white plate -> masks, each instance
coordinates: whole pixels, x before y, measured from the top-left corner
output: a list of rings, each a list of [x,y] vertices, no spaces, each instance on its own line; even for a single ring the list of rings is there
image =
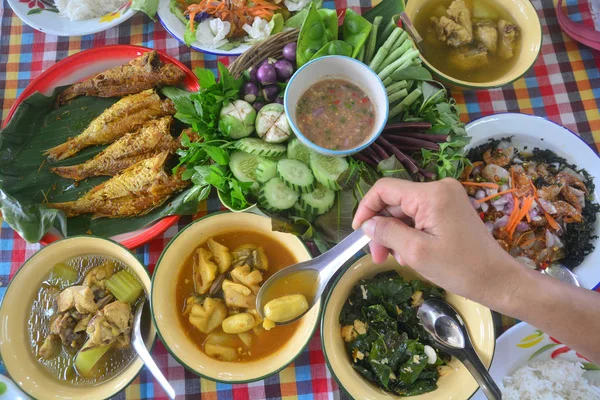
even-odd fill
[[[59,14],[53,4],[52,0],[8,0],[9,5],[15,13],[24,23],[41,32],[52,35],[63,36],[81,36],[95,33],[103,31],[120,24],[133,16],[137,12],[131,9],[132,0],[128,0],[125,4],[116,10],[101,17],[87,20],[72,21],[67,17]]]
[[[518,369],[528,363],[531,357],[533,361],[545,361],[553,358],[576,362],[584,363],[588,361],[569,349],[564,345],[526,323],[522,322],[509,329],[497,339],[495,355],[489,372],[497,384],[502,388],[502,381],[504,377],[511,374]],[[600,387],[600,371],[586,371],[584,377],[592,384]],[[486,400],[485,396],[480,389],[470,400]],[[558,350],[560,354],[558,355],[553,353]],[[534,355],[537,351],[541,352],[538,355]]]
[[[512,113],[505,113],[488,116],[471,122],[466,126],[467,134],[473,138],[467,149],[481,145],[492,139],[497,139],[509,136],[514,136],[512,141],[521,151],[526,145],[529,151],[536,147],[551,150],[571,163],[585,169],[592,175],[596,188],[594,194],[595,203],[599,202],[600,178],[600,159],[580,137],[563,127],[543,118],[529,115]],[[596,248],[574,271],[581,280],[584,287],[592,289],[600,285],[600,240],[596,239],[592,242]],[[596,222],[595,228],[596,232],[600,232],[600,217]]]
[[[175,38],[182,43],[185,44],[184,37],[186,27],[179,18],[172,13],[169,8],[170,4],[170,0],[159,0],[159,4],[157,12],[157,16],[160,22],[167,31]],[[220,56],[237,56],[249,49],[252,45],[242,44],[237,48],[230,50],[221,50],[217,48],[212,48],[206,47],[196,41],[191,44],[190,48],[205,53]]]

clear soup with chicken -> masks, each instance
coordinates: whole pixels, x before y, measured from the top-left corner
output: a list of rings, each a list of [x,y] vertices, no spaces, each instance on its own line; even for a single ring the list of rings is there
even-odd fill
[[[501,78],[516,64],[521,47],[521,39],[520,30],[509,13],[501,6],[501,2],[490,0],[441,0],[428,2],[420,8],[412,23],[423,38],[421,45],[424,58],[440,71],[456,79],[473,82],[487,82]]]
[[[130,342],[133,316],[132,312],[144,296],[143,287],[135,275],[120,261],[100,255],[85,255],[66,260],[56,265],[43,283],[32,305],[32,309],[28,321],[28,332],[32,353],[39,363],[45,366],[49,372],[57,378],[78,385],[92,385],[101,383],[117,375],[129,365],[135,357],[135,352]]]

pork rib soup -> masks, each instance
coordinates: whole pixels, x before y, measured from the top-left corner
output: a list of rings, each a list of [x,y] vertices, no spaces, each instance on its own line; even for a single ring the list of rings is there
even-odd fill
[[[133,316],[132,311],[144,296],[143,287],[134,274],[122,262],[100,255],[87,255],[69,259],[56,265],[41,286],[33,303],[31,313],[28,320],[28,332],[33,356],[55,377],[75,385],[93,385],[101,383],[121,373],[135,359],[135,352],[130,343]]]

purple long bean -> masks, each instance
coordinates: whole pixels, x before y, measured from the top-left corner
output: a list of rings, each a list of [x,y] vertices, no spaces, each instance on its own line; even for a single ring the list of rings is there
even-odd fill
[[[393,153],[398,159],[401,163],[405,165],[412,174],[418,174],[418,167],[415,161],[400,150],[383,137],[378,137],[377,142]],[[377,143],[373,143],[373,145],[377,145]]]
[[[383,160],[372,148],[368,147],[361,152],[363,153],[367,156],[374,160],[374,161],[378,163],[382,161]]]
[[[448,138],[448,135],[427,133],[413,132],[389,131],[385,131],[385,136],[394,136],[405,137],[416,138],[433,142],[439,143],[446,142]]]
[[[365,163],[371,167],[376,170],[378,165],[378,163],[374,160],[373,159],[368,157],[365,154],[357,153],[353,155],[356,159]]]
[[[416,129],[421,129],[426,130],[431,128],[432,124],[428,122],[405,122],[401,123],[398,123],[386,125],[386,126],[383,131],[392,130]]]
[[[419,146],[422,148],[433,150],[439,150],[440,147],[438,143],[411,137],[400,136],[394,135],[383,135],[386,139],[392,142],[396,143],[400,143],[413,146]]]
[[[390,157],[386,151],[377,143],[372,143],[371,146],[380,157],[382,157],[382,159],[386,159]],[[390,150],[394,149],[393,148],[393,146],[391,146],[387,148]]]

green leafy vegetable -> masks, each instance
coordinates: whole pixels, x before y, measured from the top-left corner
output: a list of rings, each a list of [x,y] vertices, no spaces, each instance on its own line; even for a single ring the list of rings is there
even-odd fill
[[[425,68],[421,66],[411,66],[404,68],[400,69],[392,73],[391,76],[394,81],[410,80],[417,81],[429,81],[433,79],[431,73]]]
[[[7,386],[4,382],[0,382],[0,395],[2,395],[6,393],[8,389],[7,390]]]
[[[363,279],[353,288],[342,309],[339,319],[345,333],[346,349],[354,369],[367,379],[387,391],[404,396],[432,391],[437,387],[436,383],[439,376],[435,366],[444,364],[451,357],[436,349],[438,356],[435,363],[429,364],[429,359],[425,353],[425,344],[435,349],[433,340],[420,325],[416,315],[417,299],[441,298],[443,294],[441,290],[416,280],[407,282],[393,270],[376,275],[373,279]],[[354,336],[348,337],[349,330],[353,332]]]
[[[318,12],[322,19],[323,20],[327,37],[327,41],[332,41],[338,39],[338,19],[336,10],[332,9],[327,9],[323,8],[318,10]]]
[[[366,41],[372,28],[372,24],[367,20],[348,7],[345,14],[343,28],[343,37],[344,41],[353,47],[352,57],[356,58]]]
[[[447,142],[443,143],[440,143],[440,149],[437,151],[422,149],[423,164],[426,166],[434,166],[438,178],[442,179],[448,177],[459,178],[466,165],[471,165],[470,161],[459,152],[454,149],[452,142]]]
[[[313,57],[313,60],[324,56],[333,55],[340,55],[348,57],[351,57],[353,49],[351,45],[341,40],[334,40],[325,44]]]
[[[138,11],[142,11],[143,12],[154,21],[156,21],[155,16],[157,11],[159,0],[133,0],[131,4],[131,9]]]
[[[327,42],[327,36],[323,20],[312,2],[311,3],[306,17],[300,30],[297,45],[296,57],[297,67],[299,68],[313,58],[313,57]]]

